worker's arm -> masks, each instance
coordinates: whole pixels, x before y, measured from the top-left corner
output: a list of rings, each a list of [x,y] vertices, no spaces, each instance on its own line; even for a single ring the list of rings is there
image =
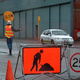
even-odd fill
[[[21,28],[19,29],[15,29],[13,26],[11,27],[12,31],[17,32],[23,30]]]

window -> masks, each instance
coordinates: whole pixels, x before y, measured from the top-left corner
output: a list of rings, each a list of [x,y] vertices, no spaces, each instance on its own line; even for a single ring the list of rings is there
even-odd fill
[[[48,35],[48,31],[46,31],[48,30],[44,31],[43,35],[44,33],[44,35]]]

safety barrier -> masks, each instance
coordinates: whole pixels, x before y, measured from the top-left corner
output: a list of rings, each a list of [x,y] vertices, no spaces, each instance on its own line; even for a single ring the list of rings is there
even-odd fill
[[[80,48],[78,47],[71,47],[66,44],[66,45],[59,46],[51,45],[29,45],[25,44],[25,45],[21,44],[23,45],[20,45],[20,48],[18,56],[15,70],[14,75],[15,78],[18,79],[23,77],[24,80],[25,80],[25,76],[29,74],[40,74],[40,75],[32,79],[33,80],[44,74],[51,74],[52,78],[55,74],[55,76],[64,80],[71,79],[78,79],[80,76]],[[21,58],[22,68],[22,76],[18,77],[16,77],[17,68],[19,60],[19,58]],[[42,53],[43,53],[41,59],[41,60],[44,59],[39,65],[39,62],[40,54],[38,53]],[[35,59],[37,58],[35,58],[38,54],[38,58],[36,61]],[[40,51],[40,50],[44,50],[41,52]],[[37,60],[38,60],[38,64],[37,65]],[[47,59],[46,57],[47,55],[48,57]],[[45,70],[45,66],[47,67]],[[55,63],[56,61],[57,65]],[[33,67],[36,66],[36,68]],[[44,57],[46,58],[45,60]],[[41,66],[43,67],[40,67]]]

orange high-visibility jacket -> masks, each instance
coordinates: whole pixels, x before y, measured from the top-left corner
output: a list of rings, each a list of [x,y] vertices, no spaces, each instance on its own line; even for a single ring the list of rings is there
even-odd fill
[[[11,25],[7,25],[6,27],[5,25],[5,35],[8,39],[9,38],[14,36],[14,33],[11,28]]]

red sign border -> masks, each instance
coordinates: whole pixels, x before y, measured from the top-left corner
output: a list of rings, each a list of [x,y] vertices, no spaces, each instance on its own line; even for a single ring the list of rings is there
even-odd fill
[[[50,47],[23,47],[22,50],[22,64],[24,64],[23,61],[23,49],[26,48],[50,48]],[[56,48],[60,48],[60,72],[57,74],[61,73],[61,47],[53,47],[51,46],[51,48]],[[22,70],[24,75],[33,75],[31,74],[24,74],[24,70]],[[41,74],[39,73],[33,73],[36,74]],[[44,72],[46,72],[45,70]],[[23,68],[22,67],[22,69],[23,69]]]
[[[71,62],[72,58],[76,55],[80,55],[80,53],[76,53],[72,55],[70,59],[70,66],[73,71],[79,73],[80,71],[78,71],[74,69],[73,68],[71,64]]]

